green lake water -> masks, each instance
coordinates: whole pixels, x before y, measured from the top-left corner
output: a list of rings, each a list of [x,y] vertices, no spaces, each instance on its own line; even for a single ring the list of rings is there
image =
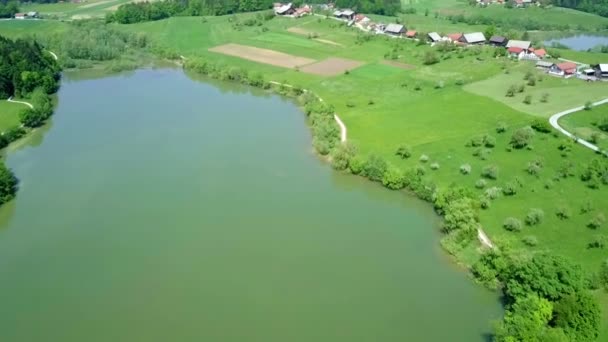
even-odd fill
[[[16,200],[0,209],[0,341],[131,341],[258,341],[262,342],[317,341],[485,341],[492,320],[502,315],[498,296],[472,283],[464,272],[453,265],[439,248],[438,221],[430,206],[400,192],[392,192],[357,177],[338,174],[312,154],[311,138],[303,113],[289,100],[229,84],[197,82],[177,69],[145,69],[133,73],[92,80],[65,77],[59,95],[58,107],[50,125],[7,153],[7,161],[22,183]]]

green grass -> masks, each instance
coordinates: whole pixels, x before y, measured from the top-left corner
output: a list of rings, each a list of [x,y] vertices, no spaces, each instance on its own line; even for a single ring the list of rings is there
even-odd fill
[[[465,86],[465,90],[475,94],[490,97],[515,109],[535,116],[547,117],[558,112],[575,107],[581,106],[588,101],[596,101],[608,97],[605,85],[601,82],[588,83],[575,78],[565,79],[548,75],[533,68],[532,64],[522,63],[512,63],[509,74],[503,73],[482,81],[476,82]],[[537,81],[535,86],[526,86],[524,93],[519,93],[512,97],[506,97],[507,89],[512,85],[526,84],[524,77],[526,72],[531,70],[537,78],[542,76],[542,81]],[[522,103],[526,95],[532,95],[532,104]],[[540,101],[544,93],[549,94],[548,101],[544,103]]]
[[[7,37],[14,38],[19,38],[29,36],[42,35],[57,32],[63,32],[67,30],[67,24],[59,21],[45,20],[0,20],[0,34]]]
[[[560,119],[559,124],[567,130],[579,137],[580,137],[590,142],[593,133],[598,134],[598,140],[596,143],[601,149],[608,150],[608,132],[602,131],[596,125],[604,119],[608,119],[608,105],[602,105],[594,108],[591,110],[585,110],[570,114]]]
[[[38,11],[44,18],[61,19],[74,19],[97,18],[104,17],[106,13],[116,9],[119,5],[134,1],[132,0],[89,0],[89,1],[77,3],[70,2],[56,3],[31,3],[20,6],[20,10],[27,12],[32,11]]]
[[[12,103],[5,100],[0,100],[0,132],[3,132],[11,128],[18,127],[20,124],[19,117],[19,113],[28,108],[25,105],[17,103]]]

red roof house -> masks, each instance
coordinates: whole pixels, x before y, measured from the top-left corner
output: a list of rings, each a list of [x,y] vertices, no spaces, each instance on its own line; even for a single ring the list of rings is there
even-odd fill
[[[447,37],[454,42],[459,41],[463,36],[463,34],[461,33],[451,33],[453,34],[448,34]]]
[[[408,30],[406,33],[406,37],[410,38],[414,38],[416,36],[417,32],[418,31],[412,30]]]
[[[553,65],[550,69],[550,73],[562,76],[571,75],[575,74],[577,69],[577,65],[575,63],[571,62],[565,62],[559,64]]]
[[[542,59],[543,58],[545,57],[547,53],[545,49],[536,49],[538,50],[534,50],[534,54],[538,57]]]
[[[517,47],[509,47],[507,51],[511,54],[520,54],[523,50],[523,48]]]

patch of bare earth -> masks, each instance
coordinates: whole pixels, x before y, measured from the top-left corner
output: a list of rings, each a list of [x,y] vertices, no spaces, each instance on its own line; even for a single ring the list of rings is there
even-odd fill
[[[261,63],[288,68],[292,68],[316,62],[315,60],[303,57],[300,57],[272,50],[231,43],[211,48],[208,50],[210,51],[237,57]]]
[[[332,57],[316,63],[310,64],[300,68],[300,70],[307,73],[319,75],[324,76],[335,76],[343,73],[348,70],[352,70],[364,64],[359,61],[352,60],[340,58],[334,58]]]
[[[408,70],[411,69],[412,69],[416,67],[413,65],[408,64],[394,61],[386,61],[386,60],[381,63],[383,64],[396,67],[399,68]]]

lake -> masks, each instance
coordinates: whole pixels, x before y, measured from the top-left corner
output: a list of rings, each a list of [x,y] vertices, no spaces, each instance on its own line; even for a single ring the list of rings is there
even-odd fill
[[[502,311],[497,294],[474,284],[465,272],[452,264],[439,247],[438,220],[430,206],[400,192],[392,192],[365,180],[335,172],[312,153],[310,134],[301,111],[290,100],[231,84],[195,81],[176,69],[144,69],[132,73],[92,80],[67,75],[60,90],[58,107],[51,123],[28,140],[8,150],[7,161],[22,183],[16,200],[0,209],[0,341],[279,341],[485,341],[492,320],[500,317]]]
[[[564,45],[571,49],[579,51],[586,51],[595,47],[599,45],[608,45],[608,36],[593,35],[583,34],[562,38],[558,38],[545,41],[544,44],[548,46],[556,42]]]

